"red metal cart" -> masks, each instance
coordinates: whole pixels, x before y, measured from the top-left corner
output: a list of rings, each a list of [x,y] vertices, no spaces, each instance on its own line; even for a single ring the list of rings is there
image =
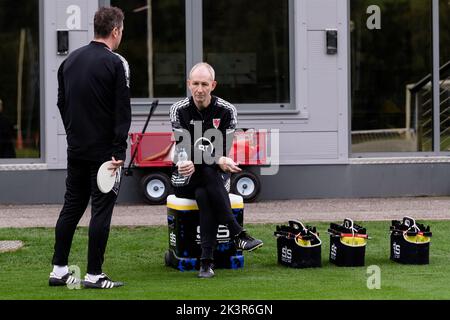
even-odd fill
[[[132,164],[132,168],[139,168],[145,172],[140,182],[140,186],[145,199],[151,204],[160,204],[165,203],[167,197],[172,191],[170,177],[172,170],[173,149],[175,142],[174,137],[172,132],[152,132],[150,133],[131,133],[131,155],[136,151],[136,155]],[[238,162],[243,170],[241,173],[235,174],[231,177],[231,192],[242,196],[247,203],[256,200],[261,190],[261,185],[259,177],[247,169],[254,166],[267,165],[267,135],[265,131],[258,131],[250,129],[245,131],[237,131],[235,135],[232,148],[229,155],[234,161]]]

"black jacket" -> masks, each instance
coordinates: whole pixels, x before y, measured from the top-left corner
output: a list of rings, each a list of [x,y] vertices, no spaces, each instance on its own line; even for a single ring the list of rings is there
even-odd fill
[[[68,158],[102,162],[110,160],[113,155],[117,160],[125,160],[126,156],[128,132],[131,124],[131,114],[129,80],[130,74],[128,64],[124,58],[113,52],[103,43],[93,41],[89,44],[75,51],[63,62],[58,71],[58,105],[67,135],[68,150]]]
[[[228,156],[232,145],[235,131],[237,127],[237,112],[235,107],[223,99],[213,96],[210,105],[202,111],[198,110],[193,101],[193,98],[187,98],[173,105],[170,110],[170,118],[175,137],[177,143],[174,154],[174,164],[178,162],[178,156],[182,148],[188,153],[188,159],[192,160],[196,167],[203,166],[214,166],[218,168],[217,161],[221,156]],[[175,171],[172,177],[172,182],[174,186],[180,186],[188,184],[187,180]],[[210,158],[215,163],[206,163],[202,161],[206,152]],[[222,137],[221,143],[208,133],[215,134]],[[185,142],[188,132],[190,140]],[[209,129],[217,129],[212,131]]]

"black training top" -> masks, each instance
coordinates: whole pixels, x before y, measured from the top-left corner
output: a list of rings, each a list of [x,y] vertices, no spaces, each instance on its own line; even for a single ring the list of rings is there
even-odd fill
[[[200,112],[196,106],[192,97],[185,99],[174,104],[170,110],[170,118],[175,137],[177,143],[174,154],[174,164],[178,162],[179,156],[181,149],[185,150],[189,159],[193,161],[196,166],[212,166],[217,167],[217,161],[222,156],[228,156],[233,143],[233,139],[237,126],[237,110],[232,104],[218,97],[213,96],[209,106]],[[172,184],[175,186],[181,186],[188,183],[188,179],[180,175],[175,171],[172,177]],[[209,156],[211,160],[210,164],[204,162],[205,156]]]
[[[111,160],[112,155],[118,160],[126,160],[127,138],[131,123],[130,89],[129,84],[130,74],[127,61],[119,55],[113,52],[103,43],[92,41],[91,43],[75,51],[63,62],[58,71],[58,105],[67,135],[68,151],[68,158],[101,162]]]

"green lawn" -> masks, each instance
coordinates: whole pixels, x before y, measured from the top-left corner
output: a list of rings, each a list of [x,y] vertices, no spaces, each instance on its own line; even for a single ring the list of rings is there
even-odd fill
[[[15,253],[0,254],[0,299],[79,299],[143,299],[174,300],[209,299],[220,300],[235,299],[239,300],[322,299],[450,299],[450,286],[450,221],[434,221],[430,223],[433,233],[429,266],[405,266],[389,261],[389,222],[356,222],[365,226],[373,239],[369,241],[366,252],[366,267],[356,268],[340,268],[328,263],[329,238],[326,233],[329,223],[316,223],[323,241],[322,256],[323,267],[316,269],[290,269],[277,264],[276,240],[273,234],[276,225],[253,225],[247,226],[251,233],[263,239],[265,243],[264,247],[252,253],[245,253],[245,268],[238,270],[217,270],[215,279],[196,279],[196,272],[181,272],[164,266],[164,254],[168,246],[166,227],[140,228],[114,228],[111,232],[104,269],[112,278],[126,282],[126,287],[112,290],[70,290],[66,288],[50,288],[47,284],[53,245],[53,229],[0,229],[0,240],[23,240],[27,247]],[[86,265],[87,230],[81,227],[76,234],[71,255],[71,264],[77,264],[84,273]],[[371,290],[367,289],[367,267],[374,264],[381,268],[381,290]]]

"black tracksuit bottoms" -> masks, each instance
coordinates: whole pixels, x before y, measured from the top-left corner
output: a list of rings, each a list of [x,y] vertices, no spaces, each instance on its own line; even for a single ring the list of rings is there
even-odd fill
[[[52,261],[53,265],[63,266],[67,265],[73,238],[76,228],[81,218],[86,210],[90,199],[92,198],[91,205],[92,208],[89,228],[88,257],[87,273],[94,275],[98,275],[102,273],[102,265],[109,235],[112,215],[117,196],[113,191],[105,195],[98,189],[97,182],[97,173],[102,163],[82,160],[68,159],[68,166],[66,184],[65,202],[57,223],[55,231],[55,238],[54,255]]]
[[[213,255],[217,242],[218,225],[224,225],[228,227],[232,239],[243,230],[237,221],[232,211],[229,195],[224,185],[223,179],[215,167],[207,166],[196,166],[196,170],[187,186],[179,187],[175,187],[175,195],[180,198],[195,199],[200,211],[200,232],[202,253],[201,258],[203,260],[208,259],[213,260]]]

